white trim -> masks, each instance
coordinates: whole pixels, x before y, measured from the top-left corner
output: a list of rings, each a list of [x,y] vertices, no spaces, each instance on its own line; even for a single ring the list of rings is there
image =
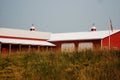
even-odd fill
[[[4,38],[0,38],[0,42],[3,43],[13,44],[17,44],[30,45],[35,45],[48,46],[55,46],[55,45],[51,43],[46,41],[42,41],[30,40],[24,40],[14,39],[10,39],[6,38],[8,39]]]

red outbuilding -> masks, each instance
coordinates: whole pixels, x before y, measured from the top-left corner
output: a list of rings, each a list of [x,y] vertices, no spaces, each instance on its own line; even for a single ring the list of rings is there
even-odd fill
[[[80,32],[64,33],[57,33],[51,34],[51,36],[49,40],[52,43],[56,45],[56,50],[63,51],[75,51],[75,50],[77,51],[85,49],[101,49],[110,48],[119,49],[120,51],[120,30],[115,30],[111,31],[107,30],[101,31],[92,30],[94,31],[86,32]]]
[[[0,28],[0,53],[21,52],[19,51],[39,51],[43,50],[43,51],[47,49],[48,50],[65,51],[77,51],[89,49],[119,49],[120,51],[120,30],[115,30],[111,31],[107,30],[101,31],[96,31],[96,28],[94,27],[88,32],[80,32],[62,33],[53,33],[47,32],[35,31],[36,29],[32,27],[30,30],[11,29],[7,28]]]
[[[47,41],[50,37],[51,33],[49,32],[47,32],[35,31],[35,28],[33,27],[29,30],[14,29],[8,28],[0,28],[0,53],[5,53],[18,52],[22,52],[20,51],[24,52],[31,51],[36,51],[45,50],[49,48],[50,47],[56,46],[55,45]]]

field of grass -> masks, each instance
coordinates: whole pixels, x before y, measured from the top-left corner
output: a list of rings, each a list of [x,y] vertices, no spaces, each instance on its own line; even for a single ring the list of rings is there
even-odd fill
[[[0,54],[0,80],[120,80],[120,52],[119,50],[115,50],[107,51],[108,50],[100,51],[94,51],[86,50],[88,51],[74,52],[69,53],[61,52],[56,52],[58,53],[52,52],[46,52],[36,53],[38,52],[22,53],[4,54]]]

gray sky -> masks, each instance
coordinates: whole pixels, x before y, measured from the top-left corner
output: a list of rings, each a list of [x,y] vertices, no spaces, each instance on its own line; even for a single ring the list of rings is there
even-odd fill
[[[39,31],[58,32],[72,32],[85,31],[89,31],[92,26],[92,25],[94,22],[98,30],[104,30],[108,29],[109,23],[109,16],[111,19],[115,30],[116,29],[120,29],[120,0],[0,0],[0,27],[15,28],[22,29],[26,29],[26,30],[30,28],[32,24],[35,24],[35,26]]]

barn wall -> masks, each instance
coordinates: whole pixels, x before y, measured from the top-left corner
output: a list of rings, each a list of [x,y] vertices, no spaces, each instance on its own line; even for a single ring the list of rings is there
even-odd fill
[[[56,48],[55,46],[54,50],[59,51],[61,51],[61,45],[64,43],[74,43],[75,47],[75,51],[79,50],[78,49],[78,47],[79,43],[92,42],[93,44],[93,48],[95,48],[100,49],[101,45],[101,40],[74,40],[70,41],[58,41],[50,42],[56,45]]]
[[[45,46],[33,45],[24,45],[16,44],[9,44],[1,43],[1,44],[0,48],[1,46],[0,53],[4,54],[9,53],[15,53],[26,52],[24,53],[29,52],[43,52],[49,50],[51,50],[52,47]],[[10,46],[10,45],[11,45],[11,49]]]
[[[118,32],[110,36],[110,46],[111,48],[115,48],[120,50],[120,32]],[[102,42],[103,48],[107,48],[106,47],[108,48],[109,42],[109,37],[105,37],[107,38],[104,38]]]

